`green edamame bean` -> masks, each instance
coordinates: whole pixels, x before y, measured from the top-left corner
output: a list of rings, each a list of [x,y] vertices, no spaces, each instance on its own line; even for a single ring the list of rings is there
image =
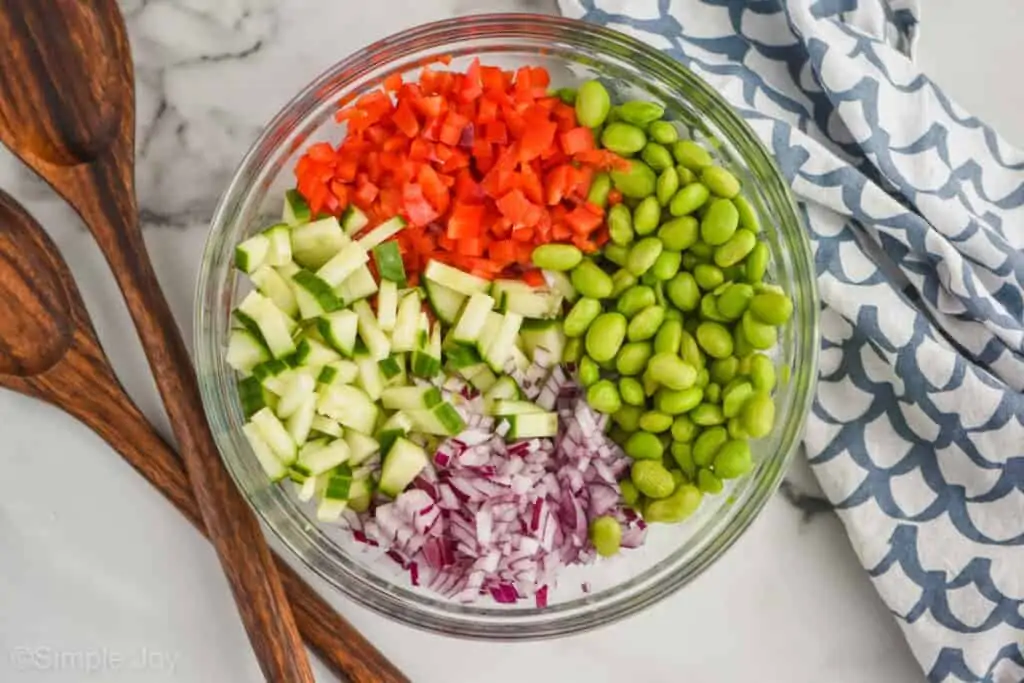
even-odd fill
[[[690,419],[696,424],[703,427],[709,427],[723,424],[725,419],[720,406],[712,403],[702,403],[689,412]]]
[[[564,103],[574,107],[577,96],[577,91],[575,88],[567,87],[563,87],[555,90],[555,95]]]
[[[645,285],[636,285],[626,290],[618,299],[616,303],[616,310],[628,318],[631,318],[642,310],[648,307],[656,304],[656,297],[652,288]]]
[[[712,291],[723,283],[724,279],[724,275],[720,269],[712,264],[702,263],[696,266],[693,270],[693,276],[698,286],[705,291]]]
[[[760,283],[765,276],[770,258],[770,254],[768,246],[763,242],[758,242],[747,257],[745,263],[745,279],[751,283]]]
[[[640,281],[643,285],[651,287],[654,289],[654,286],[659,282],[649,270],[641,276]]]
[[[666,121],[654,121],[647,127],[648,136],[657,143],[664,145],[671,145],[678,141],[679,137],[678,131],[674,125]]]
[[[625,337],[627,325],[626,317],[616,312],[610,312],[599,315],[591,324],[587,331],[585,345],[586,350],[588,355],[598,362],[603,362],[613,359],[619,350]]]
[[[673,145],[673,155],[678,163],[692,171],[699,172],[708,167],[713,166],[713,160],[710,154],[706,149],[696,142],[692,140],[681,140]]]
[[[704,262],[694,254],[688,251],[683,253],[682,264],[682,268],[687,271],[691,271],[700,263]]]
[[[638,375],[644,371],[653,353],[651,344],[647,342],[632,342],[623,345],[616,356],[615,368],[620,375],[627,376],[631,376]]]
[[[601,312],[601,302],[595,299],[583,297],[576,302],[567,314],[563,324],[563,330],[567,337],[581,337]]]
[[[651,233],[657,229],[661,214],[661,207],[655,196],[649,196],[640,201],[634,210],[632,220],[633,224],[633,228],[637,235],[643,236]]]
[[[646,397],[641,383],[633,377],[621,377],[619,380],[619,391],[622,401],[626,404],[633,406],[644,406],[646,401]]]
[[[596,362],[588,356],[584,355],[580,360],[577,372],[579,384],[585,387],[589,387],[597,382],[600,378],[600,368]]]
[[[627,246],[613,243],[611,244],[606,244],[602,253],[603,257],[612,263],[619,266],[624,266],[628,257],[629,250]]]
[[[701,181],[716,195],[720,197],[731,199],[737,196],[740,191],[740,182],[737,177],[725,168],[718,166],[713,166],[703,169],[701,175]]]
[[[732,336],[727,328],[717,322],[705,321],[698,326],[696,333],[697,342],[703,351],[713,358],[724,358],[732,354],[734,345]]]
[[[683,326],[681,321],[677,320],[671,320],[666,318],[658,330],[657,334],[654,341],[654,349],[656,353],[668,353],[678,355],[683,333]]]
[[[700,288],[693,274],[686,272],[680,272],[669,281],[666,290],[669,300],[679,309],[687,312],[696,310],[700,302]]]
[[[645,431],[635,431],[627,441],[624,447],[625,453],[635,460],[649,460],[660,461],[664,451],[664,447],[660,439],[655,435]],[[638,486],[642,492],[644,490]]]
[[[636,242],[630,250],[627,260],[626,267],[630,272],[639,277],[652,267],[663,249],[662,241],[655,237],[646,237]]]
[[[605,515],[594,519],[590,524],[589,537],[597,553],[603,557],[611,557],[618,553],[621,545],[622,529],[618,521],[613,516]]]
[[[776,326],[785,324],[791,318],[793,311],[793,304],[790,298],[784,294],[771,291],[765,291],[755,295],[750,303],[750,311],[760,321]]]
[[[659,384],[656,378],[645,372],[641,379],[643,383],[645,394],[649,397],[654,395],[659,389]]]
[[[661,462],[654,460],[640,460],[632,464],[631,471],[631,480],[639,491],[647,497],[655,500],[667,497],[672,494],[675,487],[675,483],[671,475]]]
[[[714,248],[701,240],[698,240],[693,243],[689,249],[689,252],[696,256],[701,263],[710,263],[713,255]]]
[[[736,320],[740,318],[747,308],[754,295],[753,287],[745,283],[732,283],[719,295],[716,302],[717,310],[722,317],[728,320]]]
[[[594,176],[588,191],[587,201],[604,208],[607,204],[608,195],[611,189],[611,177],[606,173],[601,172]]]
[[[775,412],[775,406],[771,397],[765,393],[757,392],[747,400],[739,416],[743,427],[751,438],[761,438],[769,434],[774,426]]]
[[[698,427],[685,415],[680,415],[674,419],[671,429],[671,434],[674,441],[684,443],[692,442],[696,437],[698,433]]]
[[[600,299],[609,297],[614,287],[610,276],[591,260],[584,260],[572,270],[570,276],[573,287],[584,297]]]
[[[721,426],[715,426],[701,432],[694,442],[692,449],[692,456],[695,464],[701,467],[708,467],[713,462],[714,458],[718,451],[729,439],[726,428]]]
[[[752,311],[749,310],[743,314],[741,321],[741,330],[744,337],[754,349],[763,350],[769,349],[774,346],[777,340],[777,332],[775,327],[769,324],[761,322],[754,316]]]
[[[616,413],[612,415],[612,420],[624,430],[628,432],[627,437],[620,445],[625,449],[625,445],[631,437],[632,433],[639,429],[639,421],[640,415],[645,411],[640,407],[626,404],[622,406]]]
[[[697,484],[699,489],[703,492],[709,494],[715,494],[720,493],[723,489],[723,482],[709,469],[700,469],[697,474]]]
[[[679,177],[677,172],[674,167],[670,167],[663,170],[658,177],[656,184],[656,197],[660,206],[666,207],[680,187]]]
[[[577,119],[580,125],[592,128],[599,126],[604,123],[611,108],[611,98],[606,88],[598,80],[590,80],[579,86],[574,103]]]
[[[607,414],[612,414],[618,411],[622,406],[622,401],[615,383],[607,379],[601,379],[592,384],[587,390],[586,399],[591,408],[599,412]]]
[[[601,145],[605,148],[622,156],[631,156],[641,151],[647,143],[646,133],[640,128],[627,122],[616,122],[606,125],[601,136]]]
[[[691,388],[695,383],[698,370],[688,364],[677,355],[666,353],[659,353],[653,355],[649,361],[645,374],[649,374],[665,387],[672,390],[682,390]]]
[[[624,204],[620,203],[612,207],[608,211],[606,222],[608,226],[609,236],[612,242],[617,245],[627,245],[632,242],[634,236],[634,232],[632,224],[632,215],[628,207]]]
[[[707,368],[705,367],[698,370],[698,377],[695,386],[699,387],[703,390],[709,385],[710,381],[710,374]]]
[[[752,458],[749,444],[742,440],[731,440],[721,447],[715,457],[713,467],[715,474],[722,479],[735,479],[748,473],[753,467]]]
[[[740,226],[757,234],[761,229],[761,225],[756,212],[748,200],[742,196],[735,196],[733,201],[738,211],[739,215]]]
[[[701,504],[703,495],[699,488],[691,484],[682,484],[671,495],[663,499],[651,501],[646,507],[644,513],[644,519],[650,523],[678,523],[685,520],[698,510]]]
[[[727,426],[727,430],[731,439],[740,440],[746,440],[750,438],[749,435],[743,427],[742,422],[739,417],[733,417],[728,420]]]
[[[754,353],[750,358],[749,369],[748,374],[754,389],[760,392],[770,393],[775,386],[776,382],[776,374],[775,365],[769,357],[760,353]]]
[[[681,187],[685,186],[694,182],[697,180],[696,174],[691,170],[682,165],[678,165],[675,167],[679,178]]]
[[[697,466],[693,461],[692,452],[692,444],[687,442],[674,441],[670,447],[670,452],[674,461],[679,467],[682,472],[692,479],[696,476]]]
[[[745,267],[745,263],[742,262],[722,269],[725,277],[726,281],[731,282],[745,280],[746,272]]]
[[[755,293],[761,294],[759,293],[773,292],[779,294],[786,294],[782,287],[776,284],[765,282],[761,282],[754,285]]]
[[[722,402],[723,414],[726,418],[732,418],[738,416],[749,398],[754,395],[755,390],[752,384],[748,382],[742,382],[733,386],[727,392],[723,392],[723,398]]]
[[[632,275],[629,271],[621,268],[612,275],[613,288],[611,295],[612,298],[619,297],[623,292],[636,285],[637,281],[636,277]]]
[[[673,421],[673,417],[656,410],[649,410],[642,415],[640,419],[640,427],[645,431],[657,434],[662,433],[670,429]]]
[[[685,484],[689,483],[687,476],[679,469],[669,469],[670,473],[673,477],[674,482],[676,487]]]
[[[658,236],[663,242],[665,249],[678,252],[691,248],[697,241],[699,234],[699,222],[691,216],[683,216],[664,222],[658,230]]]
[[[648,340],[655,336],[657,332],[664,320],[665,308],[658,304],[647,307],[635,315],[629,322],[627,329],[627,337],[630,342],[636,342]]]
[[[743,333],[742,324],[736,324],[733,330],[734,348],[734,355],[742,360],[744,358],[752,354],[755,350]]]
[[[717,298],[713,293],[709,292],[702,297],[700,308],[701,319],[718,322],[727,322],[726,318],[719,313],[716,302]]]
[[[711,403],[720,403],[721,399],[721,386],[715,382],[710,382],[705,389],[705,401]]]
[[[562,355],[562,363],[576,363],[582,358],[583,352],[583,346],[582,339],[577,337],[573,338],[568,338]]]
[[[634,506],[639,498],[639,493],[632,481],[628,479],[625,479],[619,482],[620,494],[624,503],[628,506]]]
[[[623,103],[617,107],[618,114],[622,120],[637,126],[645,126],[661,118],[664,114],[664,107],[657,103],[649,101],[638,100],[634,100]]]
[[[731,238],[738,228],[738,213],[733,203],[729,200],[717,198],[710,201],[706,212],[701,221],[701,237],[703,241],[712,246],[718,246],[724,244]]]
[[[739,229],[723,244],[714,251],[714,263],[722,268],[728,268],[739,263],[750,254],[757,244],[757,239],[753,232],[743,229]]]
[[[705,356],[701,350],[697,341],[693,334],[685,330],[684,324],[684,331],[680,341],[680,346],[679,355],[685,362],[699,370],[703,369],[706,364]],[[706,385],[706,380],[703,386]]]
[[[681,323],[683,322],[683,317],[682,312],[678,309],[674,307],[666,306],[666,310],[665,319],[668,320],[677,321]]]
[[[679,272],[682,257],[680,253],[675,251],[663,251],[658,257],[650,271],[657,280],[664,281],[670,280]]]
[[[660,172],[673,167],[674,162],[671,154],[667,148],[655,142],[648,142],[643,149],[640,157],[654,170]]]
[[[610,173],[615,188],[619,190],[624,197],[639,199],[655,194],[656,184],[656,174],[647,164],[639,160],[629,160],[629,168],[624,170],[613,169]]]
[[[739,363],[739,359],[731,357],[717,359],[712,362],[709,369],[710,376],[713,381],[722,385],[727,385],[737,374]]]
[[[554,271],[570,271],[582,262],[582,253],[575,245],[550,243],[539,246],[533,250],[531,257],[533,264],[539,268]]]
[[[695,386],[682,390],[659,389],[655,395],[655,407],[660,411],[670,415],[681,415],[691,411],[701,404],[703,400],[703,389]]]
[[[706,203],[710,197],[710,191],[702,184],[698,182],[694,182],[683,187],[674,195],[669,204],[669,212],[673,217],[678,217],[690,214],[696,211]]]

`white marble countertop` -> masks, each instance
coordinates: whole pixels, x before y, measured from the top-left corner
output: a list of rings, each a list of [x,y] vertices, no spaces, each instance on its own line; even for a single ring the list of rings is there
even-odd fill
[[[242,683],[260,678],[213,553],[176,512],[91,432],[55,410],[0,390],[0,558],[0,682],[167,681]],[[841,526],[819,495],[804,462],[797,464],[783,488],[738,545],[688,589],[634,618],[588,635],[550,642],[510,645],[462,642],[407,629],[335,596],[332,602],[416,682],[623,681],[786,681],[790,683],[914,683],[923,679],[899,631],[858,565]],[[360,3],[301,0],[123,0],[135,52],[138,83],[138,188],[147,240],[161,280],[186,337],[190,338],[193,289],[208,217],[227,178],[260,127],[302,83],[361,45],[415,23],[473,11],[514,10],[553,11],[553,0],[382,0]],[[1024,57],[1012,30],[1013,0],[990,0],[991,12],[982,21],[965,0],[927,6],[920,57],[926,68],[969,108],[1001,127],[1010,139],[1024,140],[1020,92],[992,88],[997,64]],[[104,343],[126,387],[165,434],[169,432],[130,321],[103,259],[76,217],[4,151],[0,150],[0,185],[25,204],[54,237],[74,271]],[[318,680],[334,680],[320,668]]]

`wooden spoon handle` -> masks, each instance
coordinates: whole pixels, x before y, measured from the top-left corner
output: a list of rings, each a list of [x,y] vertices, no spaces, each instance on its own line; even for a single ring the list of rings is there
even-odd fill
[[[76,205],[107,258],[129,308],[166,409],[205,525],[232,589],[239,612],[266,679],[273,682],[313,683],[314,679],[276,568],[256,518],[224,467],[204,415],[191,360],[151,264],[138,225],[130,177],[123,161],[108,155],[87,167],[92,192],[79,192]]]
[[[64,410],[91,428],[157,489],[204,535],[208,534],[187,477],[174,450],[156,431],[129,397],[114,375],[96,340],[87,333],[79,331],[66,363],[50,372],[31,378],[10,382],[11,388],[44,400]],[[298,628],[307,643],[338,675],[356,683],[408,683],[408,679],[348,622],[342,617],[280,557],[275,557],[277,569],[293,611]],[[80,399],[86,392],[93,398],[89,402]]]

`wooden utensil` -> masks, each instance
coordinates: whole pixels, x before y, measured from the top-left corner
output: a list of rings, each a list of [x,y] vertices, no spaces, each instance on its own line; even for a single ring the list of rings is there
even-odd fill
[[[200,511],[176,453],[156,432],[119,383],[98,340],[72,276],[59,251],[35,220],[9,196],[0,191],[0,385],[54,405],[75,417],[96,432],[150,482],[201,532],[206,533]],[[355,683],[401,683],[409,680],[314,591],[279,557],[276,563],[300,630],[309,645],[337,670]]]
[[[231,586],[239,612],[267,680],[312,683],[313,676],[277,571],[256,519],[224,468],[202,411],[199,393],[189,356],[148,257],[139,226],[134,187],[134,85],[132,61],[124,23],[115,0],[0,0],[0,140],[43,178],[76,209],[99,244],[127,302],[169,416],[204,523]]]

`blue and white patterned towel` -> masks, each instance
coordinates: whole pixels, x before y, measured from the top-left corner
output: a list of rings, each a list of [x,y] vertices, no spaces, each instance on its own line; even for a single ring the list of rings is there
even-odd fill
[[[910,57],[919,19],[916,0],[560,0],[563,13],[619,29],[671,54],[727,96],[773,152],[806,212],[823,302],[821,379],[805,439],[811,462],[826,493],[838,509],[858,555],[899,623],[930,681],[1024,682],[1024,287],[1024,154],[958,107],[919,71]]]

